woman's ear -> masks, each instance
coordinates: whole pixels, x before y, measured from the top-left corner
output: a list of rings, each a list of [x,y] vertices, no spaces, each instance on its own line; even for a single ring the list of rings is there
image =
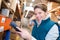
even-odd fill
[[[45,14],[48,15],[49,14],[46,10]]]

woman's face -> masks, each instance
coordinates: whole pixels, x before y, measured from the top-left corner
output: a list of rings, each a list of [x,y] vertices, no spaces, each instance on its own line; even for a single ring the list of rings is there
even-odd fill
[[[36,19],[38,20],[36,21],[40,21],[44,19],[46,15],[46,13],[42,10],[40,8],[36,8],[34,11]]]

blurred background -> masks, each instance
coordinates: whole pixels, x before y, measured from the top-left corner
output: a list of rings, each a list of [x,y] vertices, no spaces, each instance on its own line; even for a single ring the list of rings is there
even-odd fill
[[[22,27],[22,28],[24,28],[29,31],[30,34],[31,33],[34,24],[31,25],[29,25],[31,19],[32,20],[35,19],[35,16],[34,16],[34,8],[33,7],[37,4],[42,3],[46,5],[48,10],[47,11],[51,11],[51,9],[53,9],[57,7],[60,6],[60,0],[55,0],[57,3],[52,2],[50,3],[50,1],[47,0],[0,0],[0,14],[2,14],[7,16],[10,17],[20,28]],[[14,33],[16,31],[13,28],[11,29],[11,36],[10,36],[10,40],[24,40],[23,39],[19,37],[20,36]],[[55,16],[56,15],[50,12],[50,14],[52,14],[50,15],[52,20],[56,22],[60,21],[60,20],[58,20],[58,18]],[[2,38],[4,35],[3,34],[4,32],[0,32],[0,40],[3,40],[3,38]],[[59,14],[57,16],[59,16]],[[60,9],[60,8],[57,8]],[[52,15],[52,16],[51,15]],[[8,21],[9,21],[9,20]],[[59,22],[60,23],[60,22]]]

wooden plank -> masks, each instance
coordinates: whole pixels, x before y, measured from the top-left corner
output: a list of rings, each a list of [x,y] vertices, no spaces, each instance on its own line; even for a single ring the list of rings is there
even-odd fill
[[[8,8],[11,6],[3,0],[2,0],[5,6]]]
[[[11,2],[10,9],[12,9],[15,13],[16,7],[17,0],[12,0]]]
[[[2,0],[0,0],[0,8],[1,10],[1,6]]]

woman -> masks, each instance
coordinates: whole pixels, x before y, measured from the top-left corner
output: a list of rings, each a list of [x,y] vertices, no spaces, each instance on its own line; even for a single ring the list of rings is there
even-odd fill
[[[58,28],[56,24],[52,21],[50,19],[47,12],[47,8],[46,5],[42,4],[39,4],[34,7],[34,11],[36,19],[37,20],[33,20],[34,22],[34,26],[32,31],[32,35],[30,35],[27,31],[23,29],[18,29],[22,31],[21,32],[17,32],[20,36],[21,34],[21,37],[27,40],[56,40],[58,38],[59,34]]]

